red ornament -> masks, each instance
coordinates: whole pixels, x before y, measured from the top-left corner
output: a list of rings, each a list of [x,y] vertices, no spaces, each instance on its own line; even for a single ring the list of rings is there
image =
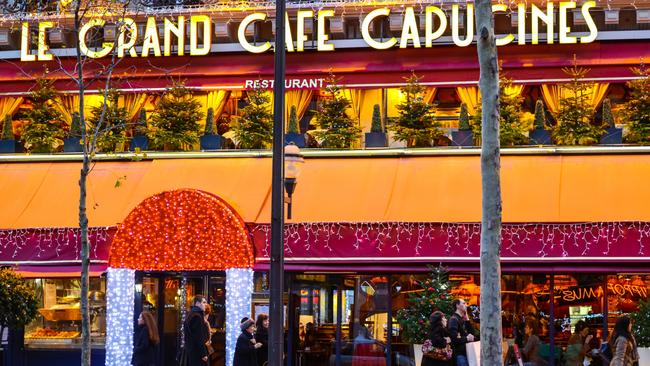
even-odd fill
[[[158,270],[162,271],[179,270],[224,270],[230,268],[252,268],[254,263],[253,246],[249,233],[243,220],[230,205],[215,195],[203,191],[188,189],[182,189],[160,193],[146,199],[133,209],[119,227],[110,247],[109,266],[115,268],[128,268],[138,270]]]

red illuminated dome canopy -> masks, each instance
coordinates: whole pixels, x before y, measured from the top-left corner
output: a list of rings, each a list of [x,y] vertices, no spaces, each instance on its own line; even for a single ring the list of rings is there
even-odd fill
[[[188,189],[163,192],[146,199],[133,209],[119,227],[111,245],[109,259],[109,266],[115,268],[128,268],[138,270],[178,271],[205,270],[224,270],[230,268],[252,268],[254,261],[252,242],[243,220],[229,204],[214,195],[203,191]]]

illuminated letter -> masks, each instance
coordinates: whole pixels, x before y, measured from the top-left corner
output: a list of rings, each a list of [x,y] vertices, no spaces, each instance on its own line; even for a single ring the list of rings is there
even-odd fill
[[[249,52],[254,53],[262,53],[268,50],[271,46],[270,42],[266,42],[260,46],[255,46],[249,43],[246,38],[245,32],[248,25],[256,21],[264,21],[267,17],[267,13],[252,13],[244,18],[240,24],[238,30],[238,39],[243,48]]]
[[[53,22],[46,21],[48,22],[43,22],[39,23],[38,45],[38,49],[37,53],[39,61],[49,61],[53,59],[53,55],[47,52],[49,48],[48,47],[46,37],[46,29],[54,27]]]
[[[30,54],[30,39],[29,22],[22,22],[21,43],[21,61],[36,61],[36,55]]]
[[[211,47],[211,20],[208,16],[204,15],[193,15],[190,19],[190,55],[195,56],[207,55],[210,51]],[[198,23],[203,23],[203,48],[198,48]]]
[[[295,51],[291,31],[291,27],[290,20],[288,15],[289,14],[285,12],[285,42],[286,48],[288,52],[293,52]]]
[[[466,11],[467,17],[466,27],[467,29],[467,35],[465,40],[461,40],[459,36],[459,5],[457,4],[452,5],[452,37],[453,41],[456,45],[460,47],[464,47],[468,46],[472,43],[474,34],[474,18],[473,20],[474,13],[473,4],[468,3]]]
[[[570,9],[576,8],[576,2],[560,2],[559,9],[559,40],[560,44],[570,44],[577,43],[577,38],[573,36],[568,36],[568,34],[571,30],[567,23],[567,10]]]
[[[414,48],[420,48],[420,42],[417,24],[415,18],[413,7],[407,7],[404,13],[403,26],[401,35],[400,40],[400,48],[406,48],[408,44],[408,40],[411,39],[413,43]]]
[[[334,45],[325,43],[330,38],[325,32],[325,18],[334,16],[334,10],[318,10],[318,21],[317,44],[317,51],[334,51]]]
[[[447,19],[445,14],[439,7],[433,6],[428,6],[426,9],[425,41],[425,45],[427,48],[432,47],[432,42],[443,34],[446,29],[447,25]],[[438,17],[440,23],[438,29],[433,33],[433,13]]]
[[[305,34],[305,19],[313,18],[314,12],[310,10],[303,10],[297,12],[297,40],[296,38],[297,45],[296,47],[298,52],[304,51],[304,44],[307,40],[307,36]]]
[[[526,32],[525,28],[526,22],[526,5],[525,3],[521,3],[519,4],[518,5],[518,44],[521,45],[525,45],[526,39]]]
[[[583,4],[581,9],[582,15],[588,27],[590,32],[589,36],[581,37],[580,40],[581,43],[590,43],[596,40],[598,30],[592,17],[588,10],[596,5],[594,1],[588,1]]]
[[[148,17],[142,48],[141,57],[148,57],[149,51],[151,49],[153,49],[155,57],[160,57],[161,53],[159,40],[158,29],[157,31],[156,21],[154,17]]]
[[[179,16],[177,25],[174,25],[169,19],[165,18],[164,21],[164,56],[171,56],[171,46],[172,44],[171,39],[173,33],[176,37],[178,42],[177,53],[178,56],[183,56],[185,47],[184,42],[185,18],[184,16]]]
[[[502,38],[496,38],[496,46],[502,46],[506,45],[510,43],[514,40],[514,36],[515,35],[509,34],[508,35]],[[503,4],[496,4],[492,5],[492,11],[493,13],[501,11],[502,12],[506,12],[508,9],[507,5]]]
[[[537,5],[532,4],[531,12],[532,38],[531,44],[538,44],[539,36],[539,23],[540,18],[546,25],[547,29],[547,44],[554,44],[554,27],[553,6],[553,2],[547,2],[547,12],[545,13],[536,6]]]
[[[93,51],[89,50],[86,44],[86,36],[89,30],[94,27],[103,27],[106,22],[102,19],[98,18],[94,18],[82,26],[79,32],[79,45],[81,52],[91,58],[100,58],[105,56],[109,54],[113,47],[113,42],[105,42],[102,44],[103,48],[99,51]]]
[[[372,11],[363,19],[361,30],[364,41],[371,47],[380,50],[392,48],[397,42],[396,38],[392,37],[392,38],[384,42],[378,42],[373,39],[370,35],[369,29],[372,22],[376,17],[383,16],[387,16],[391,13],[389,8],[380,8]]]
[[[138,35],[137,25],[133,19],[129,18],[121,18],[118,23],[118,30],[119,30],[117,51],[120,58],[124,57],[124,51],[128,50],[130,57],[138,57],[135,49],[135,45]],[[128,30],[129,36],[129,41],[125,42],[126,33]]]

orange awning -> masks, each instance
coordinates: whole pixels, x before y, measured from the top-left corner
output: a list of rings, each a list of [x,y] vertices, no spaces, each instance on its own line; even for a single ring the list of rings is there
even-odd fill
[[[293,199],[293,222],[364,222],[368,221],[443,222],[480,222],[480,158],[476,156],[421,156],[417,157],[370,157],[306,158]],[[503,215],[506,222],[650,221],[650,210],[646,207],[650,199],[650,155],[546,155],[502,156]],[[264,157],[219,157],[195,159],[161,159],[137,162],[98,162],[91,173],[88,198],[88,213],[91,226],[113,226],[121,222],[136,205],[146,198],[162,191],[183,188],[195,188],[216,194],[235,208],[246,222],[270,223],[270,195],[271,159]],[[41,162],[37,163],[0,163],[0,198],[1,202],[0,229],[77,226],[79,162]]]

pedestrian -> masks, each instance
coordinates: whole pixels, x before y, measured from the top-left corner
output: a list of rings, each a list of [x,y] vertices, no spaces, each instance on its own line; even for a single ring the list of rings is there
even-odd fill
[[[131,364],[135,366],[150,366],[154,364],[155,360],[155,349],[159,342],[160,341],[157,327],[154,319],[151,313],[147,311],[144,311],[140,313],[138,320],[138,326],[136,330],[135,337],[134,347]]]
[[[206,346],[208,353],[208,365],[212,365],[216,355],[214,348],[212,344],[212,336],[215,331],[210,325],[209,318],[212,313],[212,308],[209,304],[205,304],[204,317],[205,323],[208,329],[208,338],[206,341]]]
[[[451,340],[449,332],[447,328],[447,317],[440,311],[436,311],[429,317],[430,323],[427,340],[430,340],[432,347],[440,349],[444,349],[451,344]],[[423,355],[421,366],[448,366],[452,365],[452,360],[437,360]]]
[[[240,324],[241,332],[237,340],[234,357],[233,366],[257,366],[257,362],[256,353],[258,349],[262,347],[262,343],[257,342],[254,336],[256,329],[255,322],[251,318]]]
[[[638,363],[639,359],[636,342],[632,332],[632,322],[628,316],[621,316],[616,321],[613,332],[610,337],[609,344],[613,352],[613,357],[609,366],[631,366]]]
[[[466,344],[478,340],[473,327],[468,318],[467,311],[467,306],[464,300],[460,299],[457,299],[452,302],[452,307],[455,311],[450,318],[448,325],[448,329],[450,334],[453,351],[453,355],[456,366],[469,366],[467,357]]]
[[[541,344],[541,339],[537,336],[538,330],[538,324],[536,318],[527,318],[524,328],[525,340],[525,344],[522,350],[522,356],[524,359],[524,366],[542,366],[546,365],[542,357],[540,357],[539,348]]]
[[[589,334],[589,329],[586,322],[583,320],[579,320],[575,326],[575,331],[569,339],[565,359],[565,366],[582,366],[586,355],[589,351],[590,347],[589,345],[593,336]]]
[[[256,330],[255,337],[256,341],[263,345],[257,350],[257,364],[260,366],[264,366],[268,359],[268,335],[269,319],[267,314],[259,314],[257,318],[256,325]]]
[[[206,343],[209,338],[209,329],[206,323],[204,313],[207,302],[204,296],[200,295],[196,295],[193,300],[191,311],[184,324],[184,333],[185,351],[187,359],[187,366],[208,366],[208,351]]]

